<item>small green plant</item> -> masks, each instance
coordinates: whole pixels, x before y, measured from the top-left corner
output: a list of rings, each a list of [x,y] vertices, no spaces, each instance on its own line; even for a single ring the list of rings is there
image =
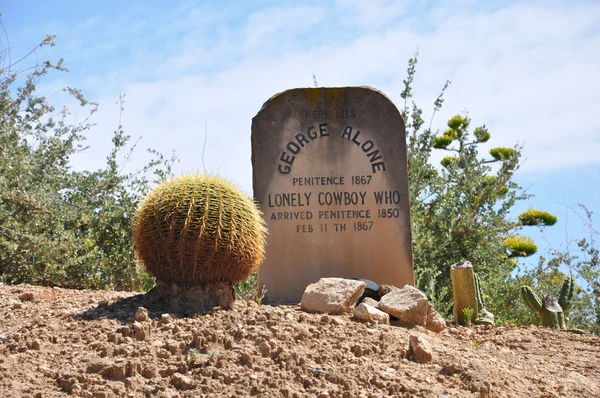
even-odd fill
[[[194,363],[196,362],[198,358],[199,352],[196,348],[191,348],[188,350],[187,357],[189,362]]]
[[[478,341],[473,341],[474,348],[477,350],[479,350],[481,343]]]
[[[219,358],[220,354],[218,350],[214,349],[210,351],[209,356],[210,360],[215,360]]]
[[[267,292],[266,286],[263,285],[262,287],[253,298],[256,303],[261,305]]]
[[[466,326],[471,326],[472,324],[471,320],[474,315],[475,312],[474,309],[470,308],[463,308],[462,311],[462,316],[463,324]]]
[[[257,273],[253,272],[250,276],[236,285],[235,288],[236,297],[239,299],[250,299],[254,301],[258,304],[261,304],[266,294],[267,291],[264,285],[260,290],[258,286]]]

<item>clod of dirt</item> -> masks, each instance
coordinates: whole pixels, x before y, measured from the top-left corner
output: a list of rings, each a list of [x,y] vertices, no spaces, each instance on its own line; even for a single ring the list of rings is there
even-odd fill
[[[149,320],[149,316],[148,311],[146,308],[142,307],[138,307],[136,311],[135,318],[136,321],[141,322],[145,322]]]
[[[433,357],[432,350],[431,346],[429,342],[424,336],[416,335],[410,335],[409,340],[409,345],[413,355],[414,360],[419,363],[430,363]]]

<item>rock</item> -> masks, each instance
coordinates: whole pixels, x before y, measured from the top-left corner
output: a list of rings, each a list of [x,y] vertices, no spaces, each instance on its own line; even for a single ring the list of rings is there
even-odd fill
[[[161,317],[161,323],[166,324],[170,323],[171,319],[171,316],[168,314],[162,314]]]
[[[86,370],[87,373],[102,373],[105,368],[107,367],[107,363],[104,359],[100,359],[96,358],[97,359],[92,359],[89,363]]]
[[[25,292],[18,295],[18,298],[23,301],[33,301],[34,299],[34,294],[30,292]]]
[[[186,287],[180,286],[174,283],[169,283],[158,280],[156,286],[146,294],[147,300],[151,305],[162,308],[171,313],[178,314],[185,314],[189,315],[199,313],[210,313],[214,308],[219,307],[226,310],[231,309],[235,300],[235,292],[233,287],[230,283],[222,282],[214,283],[203,286]]]
[[[144,322],[149,320],[149,316],[148,311],[146,308],[142,307],[138,307],[135,316],[135,320],[139,322]]]
[[[41,348],[41,343],[38,339],[34,339],[31,344],[31,348],[34,350],[40,350]]]
[[[428,304],[428,300],[424,293],[412,286],[406,284],[402,289],[394,290],[383,296],[378,305],[379,309],[397,318],[401,324],[412,326],[418,325],[425,326],[427,321]]]
[[[382,297],[394,290],[399,290],[399,288],[395,286],[391,285],[380,285],[378,289],[378,294],[379,292],[380,297]]]
[[[332,318],[332,317],[328,316],[330,315],[325,314],[320,318],[320,322],[324,324],[326,324],[330,322]]]
[[[139,358],[136,358],[129,360],[126,365],[126,377],[133,377],[137,375],[142,373],[142,363],[140,359]]]
[[[240,358],[241,362],[243,363],[247,363],[251,362],[251,355],[247,352],[242,352]]]
[[[379,301],[374,300],[374,299],[369,297],[365,297],[363,301],[361,302],[375,308],[377,308]]]
[[[306,288],[302,298],[300,306],[304,311],[337,315],[351,312],[364,291],[366,286],[365,282],[340,278],[322,278],[317,283],[311,284]]]
[[[8,300],[8,306],[14,310],[18,310],[22,308],[23,308],[23,303],[18,300],[17,300],[10,298]]]
[[[151,364],[144,368],[144,369],[142,373],[142,376],[147,379],[152,379],[158,377],[159,373],[158,369],[157,369],[156,365]]]
[[[381,324],[389,324],[389,319],[390,319],[388,314],[374,307],[363,302],[353,309],[353,315],[355,318],[365,322]]]
[[[171,385],[180,390],[190,390],[196,388],[192,379],[179,373],[175,373],[171,378]]]
[[[104,368],[101,375],[114,379],[125,379],[127,372],[127,364],[123,361],[118,361],[111,365]]]
[[[428,304],[427,315],[427,319],[425,327],[430,330],[436,333],[440,333],[446,326],[446,322],[435,310],[431,304]]]
[[[494,396],[497,396],[497,391],[492,395],[492,385],[491,381],[493,377],[490,373],[490,367],[485,361],[478,359],[473,359],[469,364],[468,368],[461,373],[461,378],[468,387],[471,392],[478,393],[480,398],[486,398]]]
[[[146,331],[143,325],[136,321],[134,322],[133,323],[134,333],[136,340],[141,341],[145,340],[146,336]]]
[[[271,354],[271,347],[268,341],[263,341],[259,346],[258,348],[260,352],[263,357],[269,357]]]
[[[414,361],[418,363],[429,363],[432,359],[432,350],[430,345],[428,341],[425,337],[417,335],[410,335],[409,341],[410,349],[413,354]]]

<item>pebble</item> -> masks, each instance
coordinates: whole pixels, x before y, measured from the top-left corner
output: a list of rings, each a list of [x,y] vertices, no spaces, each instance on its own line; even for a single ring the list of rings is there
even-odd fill
[[[268,341],[263,341],[258,347],[260,352],[263,357],[269,357],[271,353],[271,347]]]
[[[23,307],[23,303],[19,301],[14,300],[10,300],[12,301],[9,301],[9,305],[13,308],[11,309],[21,309]]]
[[[146,332],[142,324],[136,321],[134,322],[133,323],[134,333],[136,340],[141,341],[145,340],[146,336]]]
[[[146,308],[142,307],[138,307],[135,316],[135,320],[139,322],[144,322],[149,320],[149,316],[148,311]]]
[[[34,299],[34,294],[30,292],[25,292],[18,295],[18,298],[24,301],[33,301]]]
[[[426,338],[422,336],[416,335],[411,335],[409,339],[410,347],[412,351],[415,362],[422,363],[429,363],[432,359],[432,350],[430,344]]]
[[[41,344],[39,340],[37,339],[35,339],[31,344],[32,349],[36,350],[40,350],[41,346]]]

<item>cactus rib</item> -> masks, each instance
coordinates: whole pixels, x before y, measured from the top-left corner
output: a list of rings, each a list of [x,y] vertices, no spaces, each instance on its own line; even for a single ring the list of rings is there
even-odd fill
[[[492,326],[495,325],[495,316],[484,307],[485,303],[481,287],[481,283],[478,274],[474,274],[476,290],[476,295],[478,307],[478,313],[477,317],[475,321],[476,324],[484,325],[488,325]]]
[[[521,295],[526,305],[534,312],[539,313],[542,309],[542,302],[535,292],[528,286],[521,286]]]
[[[563,283],[560,294],[558,302],[562,309],[564,313],[567,313],[570,308],[574,293],[574,281],[573,277],[568,277]]]
[[[529,286],[521,286],[521,295],[525,303],[530,309],[538,314],[540,318],[540,324],[543,326],[563,330],[567,330],[566,325],[566,313],[570,307],[573,299],[575,283],[572,277],[568,277],[563,283],[560,295],[558,300],[550,295],[544,295],[542,301]]]

